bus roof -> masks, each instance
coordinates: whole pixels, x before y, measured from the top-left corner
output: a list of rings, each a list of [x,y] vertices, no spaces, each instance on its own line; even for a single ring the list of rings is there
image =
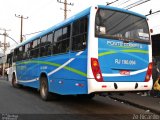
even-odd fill
[[[61,28],[59,27],[64,26],[68,24],[69,23],[73,22],[73,21],[82,17],[89,14],[90,12],[91,7],[88,8],[77,14],[57,24],[45,30],[38,34],[33,37],[32,37],[29,39],[23,42],[14,48],[17,48],[26,44],[27,43],[28,43],[45,35],[48,33],[50,33],[56,29]],[[146,16],[130,11],[125,9],[114,7],[102,5],[98,5],[98,8],[100,8],[114,10],[127,13],[131,14],[144,18],[146,18]]]
[[[127,13],[131,14],[144,18],[145,18],[147,17],[143,15],[132,11],[121,8],[114,7],[110,6],[98,5],[98,8],[102,8],[107,9],[114,10]]]

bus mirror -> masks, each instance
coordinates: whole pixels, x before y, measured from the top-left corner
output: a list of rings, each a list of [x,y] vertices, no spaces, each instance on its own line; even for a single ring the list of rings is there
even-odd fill
[[[153,33],[153,29],[150,29],[150,33]]]

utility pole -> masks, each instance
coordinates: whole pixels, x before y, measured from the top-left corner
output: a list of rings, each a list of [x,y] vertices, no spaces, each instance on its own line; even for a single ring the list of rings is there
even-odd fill
[[[67,0],[64,0],[64,2],[60,1],[62,0],[57,0],[57,2],[64,4],[64,9],[61,8],[61,10],[64,10],[64,21],[67,17],[67,11],[71,11],[67,9],[67,5],[69,5],[73,6],[75,4],[71,3],[68,3]]]
[[[5,32],[2,34],[0,34],[4,36],[4,43],[1,43],[0,41],[0,47],[1,47],[5,48],[3,49],[4,55],[4,60],[5,60],[6,55],[7,47],[10,47],[10,44],[8,43],[6,43],[7,31],[11,31],[9,30],[7,30],[3,28],[3,29],[0,28],[0,30],[2,30]],[[5,61],[4,61],[3,62],[3,67],[2,74],[4,78],[5,72]]]
[[[20,42],[24,41],[23,40],[23,35],[22,37],[23,33],[23,19],[28,19],[28,17],[24,17],[23,15],[16,15],[15,13],[15,17],[22,19],[21,20],[21,24],[20,37]]]

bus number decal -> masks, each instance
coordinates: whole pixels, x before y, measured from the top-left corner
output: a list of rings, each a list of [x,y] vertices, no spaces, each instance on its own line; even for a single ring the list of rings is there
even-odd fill
[[[134,60],[127,60],[115,59],[115,64],[119,64],[130,65],[136,65],[136,61]]]
[[[40,68],[41,70],[45,70],[49,67],[45,66],[41,66]]]

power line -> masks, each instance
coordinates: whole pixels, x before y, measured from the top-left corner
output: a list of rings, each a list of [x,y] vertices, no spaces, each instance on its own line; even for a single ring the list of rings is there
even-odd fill
[[[130,9],[134,7],[138,6],[147,2],[152,1],[150,0],[146,0],[144,1],[140,0],[138,1],[133,3],[123,8],[128,9]]]
[[[41,30],[41,31],[34,32],[32,33],[25,34],[22,36],[25,36],[35,34],[43,31],[45,30]]]
[[[130,1],[132,0],[126,0],[126,1],[118,5],[119,6],[120,6],[129,2]]]
[[[7,34],[6,33],[6,37],[10,38],[12,40],[17,44],[18,44],[18,42]],[[0,35],[4,35],[5,34],[0,34]]]
[[[18,44],[18,42],[8,35],[6,36],[11,39],[17,44]]]
[[[31,35],[42,32],[45,30],[40,30],[42,31],[39,31],[27,34],[23,35],[23,36],[26,40],[26,36]]]
[[[108,1],[107,4],[108,5],[109,5],[119,1],[120,0],[116,0],[114,1],[109,3]]]
[[[153,12],[152,11],[151,9],[149,12],[150,13],[144,16],[149,16],[160,12],[160,10]]]
[[[143,0],[140,0],[135,2],[131,4],[130,4],[123,8],[125,8],[125,9],[138,3],[142,1]]]
[[[147,2],[151,1],[152,0],[147,0],[145,1],[140,3],[133,6],[127,9],[130,9],[134,7],[138,6]]]
[[[71,3],[67,3],[67,0],[64,0],[64,2],[60,1],[62,0],[57,0],[58,3],[60,3],[64,4],[64,9],[61,8],[61,10],[64,10],[64,21],[67,17],[67,11],[71,11],[67,9],[67,5],[69,5],[73,6],[75,4]]]

